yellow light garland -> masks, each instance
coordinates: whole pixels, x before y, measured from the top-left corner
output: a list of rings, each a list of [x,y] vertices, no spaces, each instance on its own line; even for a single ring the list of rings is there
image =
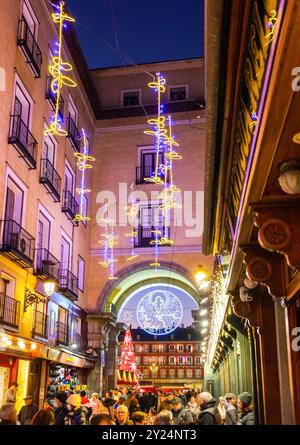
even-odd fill
[[[71,64],[62,60],[62,43],[64,22],[76,22],[73,18],[64,12],[64,6],[65,2],[61,0],[59,7],[59,12],[51,14],[54,24],[59,24],[58,55],[52,58],[52,65],[49,66],[50,73],[53,78],[51,85],[51,90],[56,96],[56,103],[53,121],[43,134],[46,136],[67,136],[67,131],[63,129],[60,122],[59,111],[62,87],[65,86],[73,88],[77,86],[76,82],[64,73],[74,70]]]

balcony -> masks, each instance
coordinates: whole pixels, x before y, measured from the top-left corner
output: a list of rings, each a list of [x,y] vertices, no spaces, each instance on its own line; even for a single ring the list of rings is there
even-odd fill
[[[18,35],[17,44],[21,49],[25,57],[27,62],[30,66],[34,74],[35,78],[40,78],[41,76],[42,54],[40,49],[37,44],[36,40],[25,19],[23,15],[21,20],[19,20]]]
[[[29,130],[26,124],[22,120],[20,115],[11,115],[10,134],[8,139],[8,143],[13,145],[19,153],[21,158],[23,158],[28,165],[30,169],[36,169],[37,149],[38,143]]]
[[[48,315],[39,311],[35,310],[33,314],[33,320],[32,337],[38,337],[47,338],[48,324]]]
[[[78,222],[74,220],[76,216],[79,212],[80,207],[76,200],[72,194],[69,190],[64,190],[63,194],[63,198],[62,213],[66,213],[67,217],[71,220],[74,225],[78,225]]]
[[[57,324],[57,344],[60,345],[60,344],[65,345],[69,345],[69,325],[67,325],[63,323],[58,321]]]
[[[45,97],[49,102],[53,111],[57,110],[56,109],[56,95],[52,90],[51,85],[53,80],[53,76],[47,76],[46,85],[46,92]],[[58,114],[62,121],[63,120],[64,110],[64,100],[62,96],[60,96]]]
[[[4,253],[11,258],[12,261],[14,261],[24,268],[32,267],[34,260],[34,249],[35,239],[19,225],[19,224],[12,220],[1,220],[1,227],[2,241],[0,247],[0,251]]]
[[[59,292],[60,292],[69,298],[73,301],[77,301],[78,299],[78,292],[79,294],[78,285],[78,279],[72,272],[67,269],[60,269],[59,272]]]
[[[59,274],[59,270],[60,262],[46,249],[40,248],[35,250],[36,254],[36,263],[34,271],[34,274],[38,276],[43,279],[49,279],[58,280]]]
[[[150,243],[155,240],[154,237],[153,231],[156,228],[152,227],[144,227],[140,226],[136,231],[137,235],[134,242],[135,247],[154,247]],[[158,240],[161,236],[165,236],[165,232],[167,232],[166,234],[169,239],[170,233],[170,228],[165,229],[159,229],[163,231],[162,235],[159,235]],[[172,244],[163,244],[166,246],[170,246]]]
[[[44,184],[44,185],[53,198],[54,202],[58,202],[60,201],[61,179],[57,172],[54,168],[51,162],[47,159],[41,159],[40,178],[40,183]]]
[[[81,149],[81,136],[79,131],[74,121],[70,115],[69,116],[67,120],[67,132],[68,132],[67,136],[75,152],[76,152],[80,153]]]
[[[6,326],[18,329],[19,325],[20,313],[20,302],[2,293],[0,293],[0,324],[2,325],[6,325]]]

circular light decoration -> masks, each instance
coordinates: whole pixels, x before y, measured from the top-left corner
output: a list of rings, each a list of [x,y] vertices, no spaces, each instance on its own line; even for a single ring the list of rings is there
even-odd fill
[[[137,319],[141,328],[148,333],[154,335],[165,335],[175,330],[181,322],[183,317],[183,310],[182,305],[178,297],[168,290],[155,290],[145,295],[140,301],[137,308]]]

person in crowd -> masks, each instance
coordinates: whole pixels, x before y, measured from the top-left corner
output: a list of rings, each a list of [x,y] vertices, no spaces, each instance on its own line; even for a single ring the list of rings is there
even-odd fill
[[[186,406],[188,402],[187,395],[182,392],[184,391],[180,390],[178,392],[178,396],[181,400],[183,405]]]
[[[92,414],[92,407],[90,401],[87,397],[87,395],[86,391],[81,391],[80,393],[81,401],[81,405],[82,409],[85,414],[87,421],[89,420]]]
[[[201,425],[221,425],[221,417],[217,408],[217,403],[216,401],[209,392],[202,392],[197,396],[199,405],[201,410],[199,415],[198,422]]]
[[[226,415],[224,423],[226,425],[236,425],[236,424],[238,420],[238,415],[236,406],[237,402],[237,398],[235,394],[231,393],[227,393],[224,397],[225,399],[225,405]]]
[[[156,417],[154,421],[154,425],[173,425],[173,415],[171,411],[167,410],[162,410]]]
[[[107,426],[111,426],[115,425],[115,423],[108,414],[104,414],[104,413],[102,414],[97,414],[93,416],[92,417],[90,421],[90,425],[98,425]]]
[[[14,403],[5,403],[0,409],[0,425],[17,425],[17,412]]]
[[[51,404],[49,399],[48,399],[44,401],[43,405],[43,409],[46,410],[53,411],[53,408]]]
[[[129,392],[127,387],[124,387],[122,390],[122,398],[123,396],[126,400],[127,399],[129,394],[127,393]]]
[[[64,424],[67,425],[86,425],[86,416],[82,408],[81,407],[81,398],[79,394],[73,394],[68,397],[66,402],[67,404],[68,411],[64,420]]]
[[[128,407],[129,413],[130,418],[132,419],[133,414],[138,411],[140,411],[140,407],[137,398],[133,397],[130,400]]]
[[[226,416],[225,399],[223,396],[220,396],[219,399],[219,403],[217,407],[218,410],[221,418],[221,424],[224,424],[225,422]]]
[[[127,407],[127,401],[124,397],[120,397],[118,402],[114,405],[114,410],[116,411],[118,407],[118,406],[122,405],[126,405]]]
[[[132,420],[134,425],[147,425],[147,414],[141,411],[135,411],[133,415],[132,416],[131,420]]]
[[[87,395],[86,391],[82,391],[80,392],[81,400],[81,404],[82,406],[86,406],[86,405],[90,406],[90,402],[88,398],[87,399]]]
[[[157,412],[155,408],[151,407],[153,408],[150,408],[148,415],[147,422],[148,425],[153,425],[156,417]]]
[[[196,418],[197,420],[200,413],[200,409],[198,404],[194,395],[192,396],[191,396],[190,400],[186,405],[186,409],[191,412],[192,416],[193,414],[194,421]]]
[[[190,425],[194,424],[194,420],[193,416],[191,412],[185,409],[180,398],[178,397],[174,397],[171,401],[172,408],[171,413],[172,411],[174,425]]]
[[[52,410],[53,409],[41,409],[36,413],[32,419],[31,425],[54,425],[55,421],[55,416]]]
[[[116,425],[133,425],[133,421],[129,419],[129,415],[128,408],[126,405],[119,405],[116,411]]]
[[[119,399],[120,399],[121,395],[121,394],[117,388],[114,388],[113,391],[113,398],[114,398],[117,403]]]
[[[114,400],[112,391],[106,391],[105,396],[101,401],[99,409],[99,413],[101,414],[105,414],[109,415],[113,420],[114,416],[114,412],[115,398]]]
[[[56,395],[54,399],[55,413],[55,425],[64,425],[65,423],[65,418],[68,414],[67,401],[68,396],[66,392],[61,391],[61,392],[56,393]]]
[[[171,401],[174,397],[175,396],[171,393],[168,393],[162,398],[158,412],[162,411],[163,410],[171,411],[172,408]]]
[[[99,398],[99,394],[97,393],[92,393],[92,396],[90,401],[90,405],[92,409],[92,415],[95,415],[100,413],[101,402],[100,402]]]
[[[237,423],[237,425],[256,425],[252,402],[252,394],[248,392],[244,392],[238,396],[238,405],[240,413],[240,418]]]
[[[18,387],[18,383],[16,382],[12,382],[10,386],[7,390],[4,397],[5,401],[6,404],[11,403],[15,404],[16,400],[16,396]]]
[[[28,395],[23,399],[25,403],[22,407],[18,415],[18,420],[20,421],[21,425],[30,425],[32,420],[33,416],[37,413],[38,409],[37,405],[33,402],[32,396]]]

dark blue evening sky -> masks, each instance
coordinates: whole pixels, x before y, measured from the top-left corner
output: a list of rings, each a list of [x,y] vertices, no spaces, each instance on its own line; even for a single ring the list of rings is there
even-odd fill
[[[91,32],[96,34],[115,47],[116,43],[112,19],[111,6],[112,3],[120,49],[124,54],[137,63],[141,63],[198,57],[203,56],[204,22],[203,0],[66,0],[69,11],[77,21],[75,28],[90,68],[117,66],[122,65],[119,54],[108,47],[102,42],[94,37]],[[83,28],[88,28],[89,32]]]

